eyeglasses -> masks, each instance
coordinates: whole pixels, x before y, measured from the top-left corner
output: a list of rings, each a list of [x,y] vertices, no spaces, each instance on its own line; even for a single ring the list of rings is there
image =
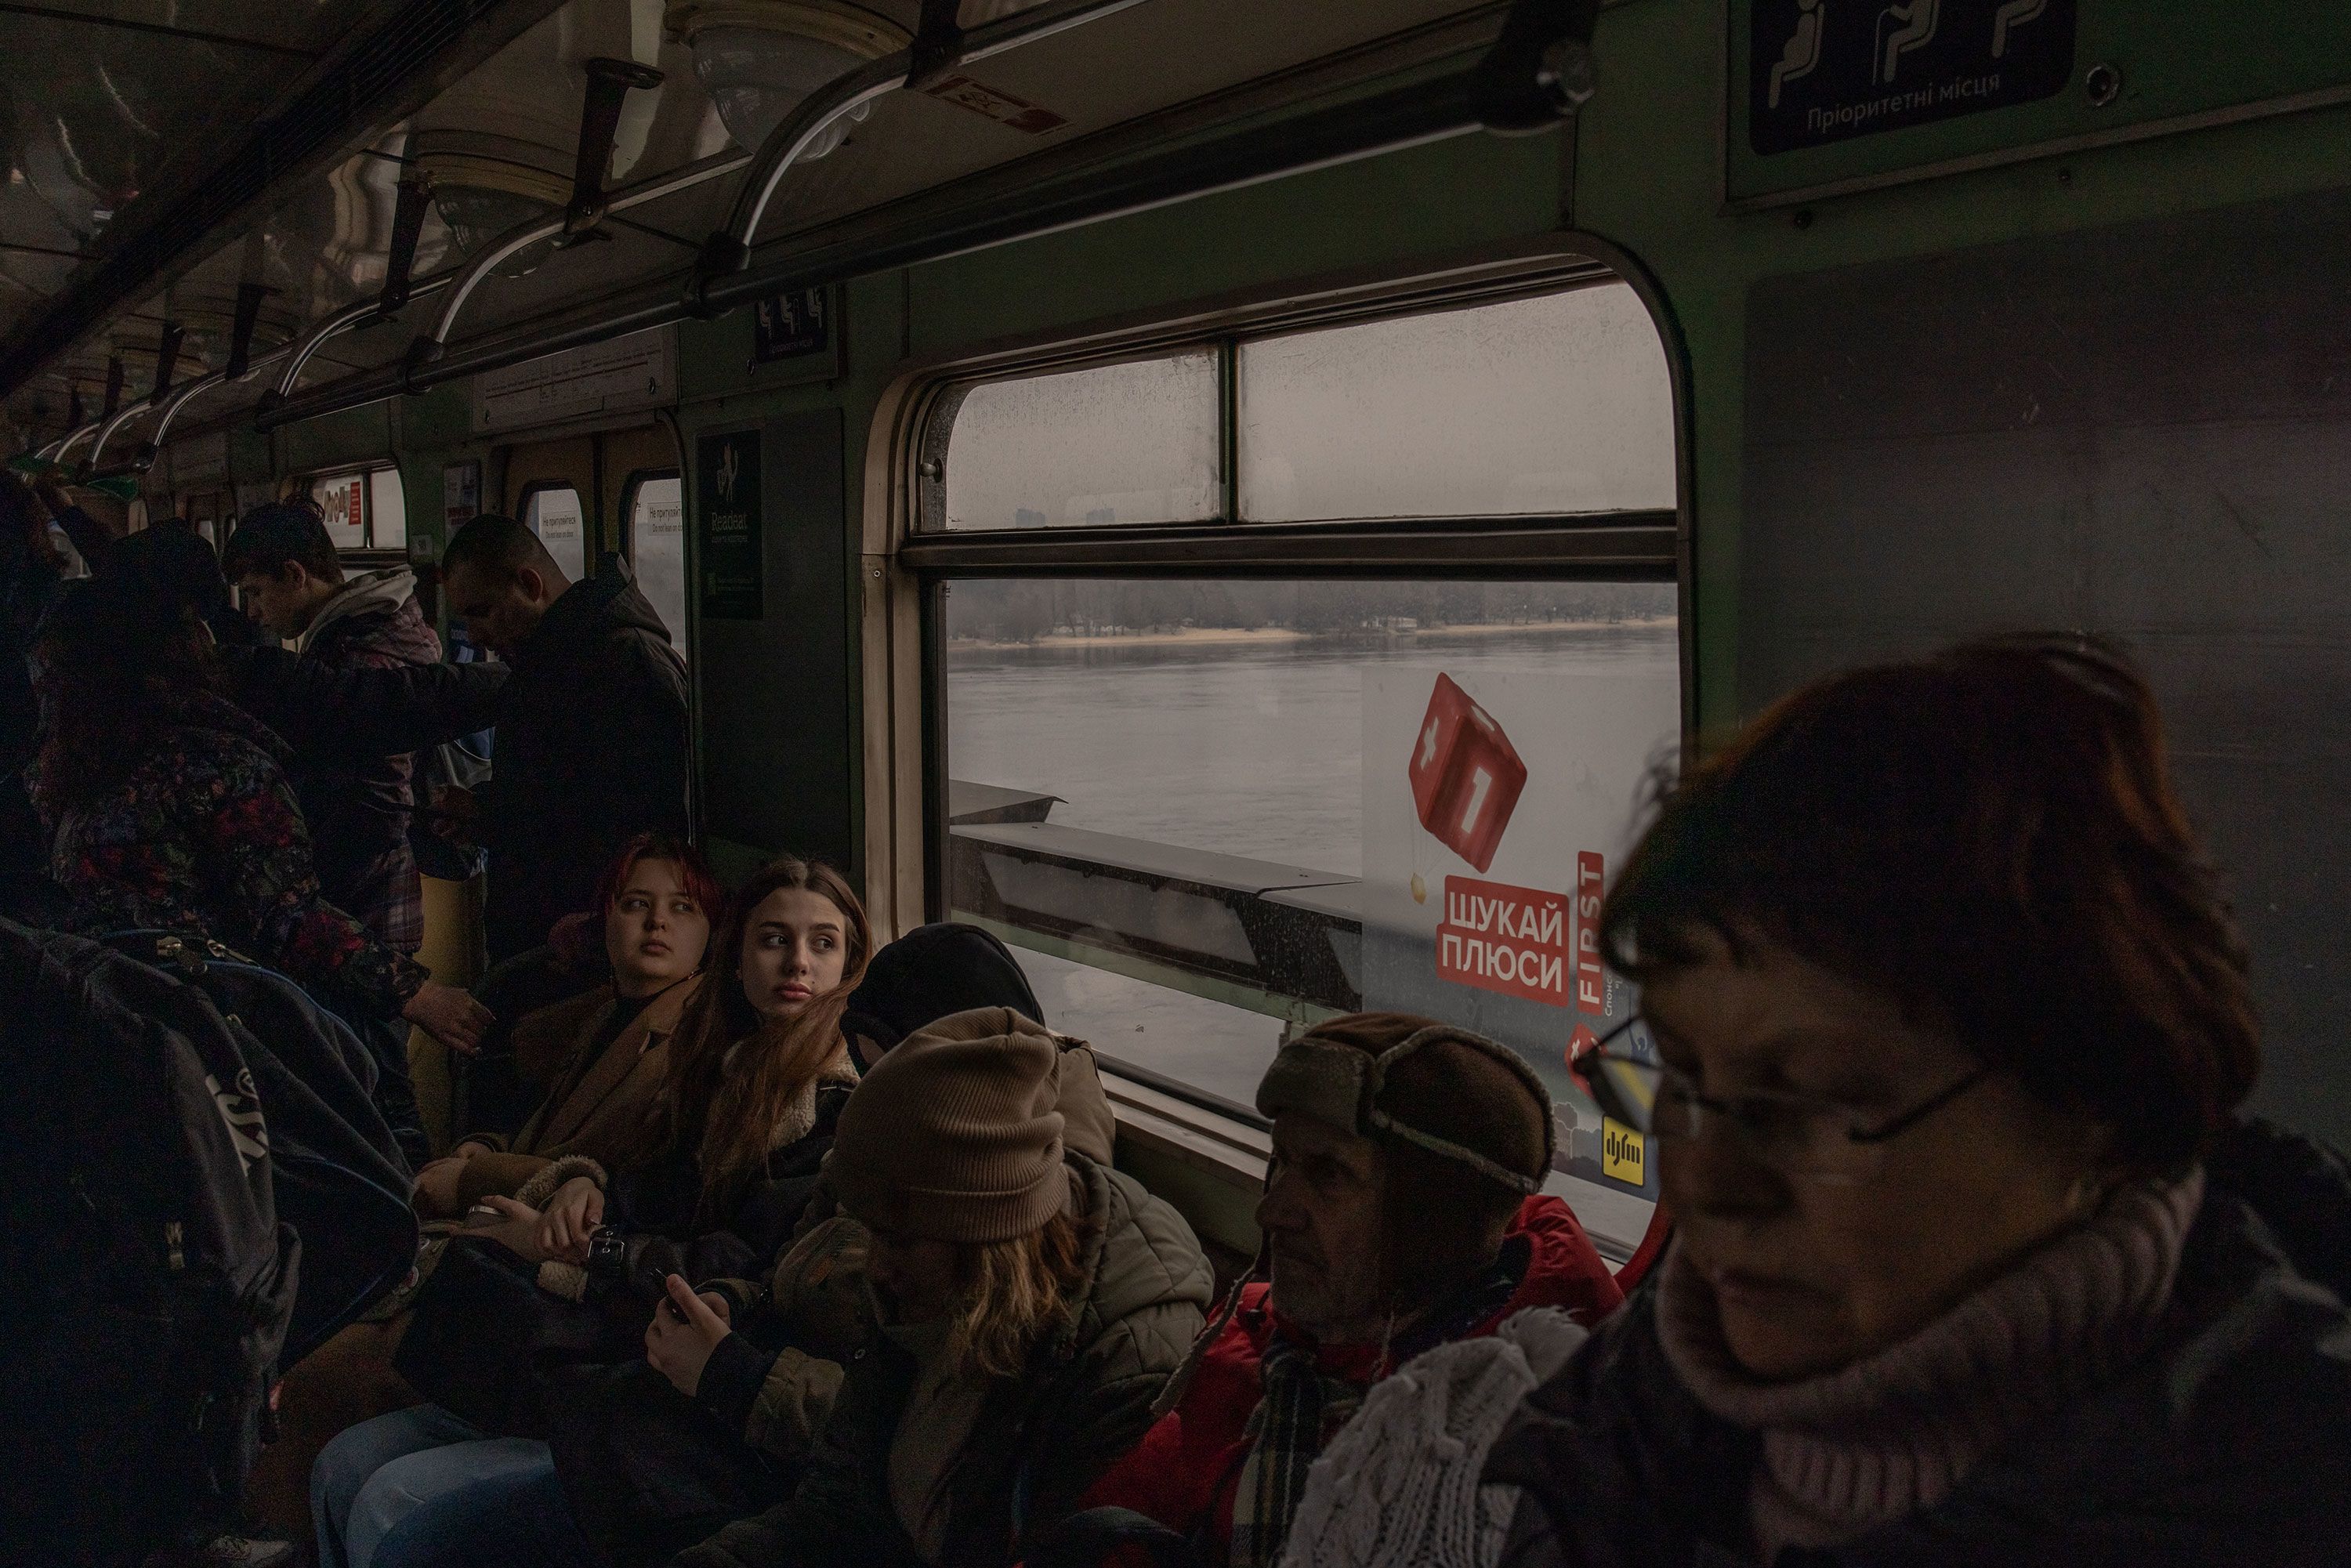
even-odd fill
[[[1980,1067],[1905,1109],[1873,1123],[1844,1101],[1792,1092],[1759,1091],[1719,1096],[1706,1094],[1687,1073],[1609,1052],[1607,1047],[1638,1022],[1637,1014],[1611,1030],[1576,1065],[1604,1114],[1666,1142],[1696,1140],[1716,1123],[1752,1157],[1782,1175],[1837,1184],[1864,1181],[1879,1166],[1885,1145],[1922,1123],[1991,1076],[1992,1068]]]

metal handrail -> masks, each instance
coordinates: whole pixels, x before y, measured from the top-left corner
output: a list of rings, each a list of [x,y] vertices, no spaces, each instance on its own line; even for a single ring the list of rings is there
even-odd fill
[[[721,236],[737,249],[706,257],[703,271],[740,269],[737,252],[745,257],[782,179],[801,155],[804,145],[837,115],[897,88],[916,86],[917,70],[925,81],[946,70],[997,56],[1141,4],[1144,0],[1062,0],[1040,5],[963,33],[954,47],[934,61],[917,58],[921,44],[852,71],[805,102],[772,131],[758,150],[752,172],[739,188],[726,225],[713,239],[713,250],[723,250]],[[818,105],[828,99],[840,100],[820,113]]]
[[[36,455],[46,461],[61,462],[67,451],[85,435],[96,431],[102,421],[92,421],[76,428],[58,439],[37,450]]]
[[[99,430],[85,465],[87,468],[94,469],[107,443],[116,432],[131,418],[153,406],[152,395],[125,403],[114,414],[105,421]]]
[[[1572,113],[1590,89],[1573,71],[1576,35],[1552,32],[1546,0],[1516,0],[1494,52],[1465,72],[1398,87],[1274,125],[1243,125],[1217,139],[1157,152],[1107,168],[1092,163],[1063,180],[1007,191],[998,170],[966,180],[974,199],[958,205],[954,186],[925,193],[925,212],[909,222],[850,222],[835,227],[845,237],[810,236],[791,254],[754,270],[726,253],[733,230],[715,234],[682,297],[635,291],[576,320],[491,335],[451,349],[445,339],[420,340],[409,361],[349,377],[258,415],[265,430],[635,331],[721,311],[779,290],[811,287],[874,270],[909,266],[1395,149],[1479,131],[1524,132],[1539,112],[1554,123]],[[1060,9],[1032,30],[1038,37],[1142,0],[1097,0],[1078,11]],[[762,146],[797,145],[818,111],[810,102]],[[861,91],[878,78],[886,61],[860,68],[820,97]],[[542,238],[560,231],[559,219],[529,225]],[[1593,9],[1596,0],[1569,0],[1569,11]],[[763,176],[754,176],[737,195],[744,202]],[[443,320],[455,321],[454,298]]]
[[[292,357],[272,392],[279,400],[291,394],[308,361],[329,339],[364,323],[380,310],[381,299],[368,298],[331,314],[310,328],[290,349]],[[453,270],[412,281],[407,297],[412,299],[446,287],[455,275]]]
[[[458,318],[478,287],[497,266],[530,246],[566,233],[566,214],[559,213],[549,218],[529,220],[510,229],[455,270],[419,284],[413,292],[423,292],[427,283],[451,290],[434,324],[410,346],[411,363],[430,363],[446,344]],[[605,213],[621,212],[673,195],[734,172],[751,162],[751,155],[738,152],[721,154],[607,194]]]
[[[152,467],[168,436],[169,430],[183,408],[200,394],[224,385],[246,382],[295,350],[290,342],[249,359],[246,370],[232,379],[225,368],[193,378],[172,390],[158,410],[157,423],[135,457],[111,469],[98,469],[98,451],[95,447],[89,461],[88,478],[110,477],[127,474],[142,474]]]

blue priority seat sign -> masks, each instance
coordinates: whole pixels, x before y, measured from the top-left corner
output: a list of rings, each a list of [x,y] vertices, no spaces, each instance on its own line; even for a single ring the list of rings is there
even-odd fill
[[[2063,90],[2071,79],[2074,57],[2077,0],[1752,0],[1748,53],[1749,135],[1754,153],[1769,155],[2047,99]]]

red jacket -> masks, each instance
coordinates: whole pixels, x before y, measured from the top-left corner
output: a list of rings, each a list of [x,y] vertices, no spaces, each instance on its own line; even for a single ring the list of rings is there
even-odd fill
[[[1249,1448],[1245,1427],[1260,1399],[1259,1361],[1278,1317],[1266,1304],[1267,1284],[1247,1286],[1239,1309],[1203,1357],[1178,1405],[1148,1430],[1139,1445],[1096,1481],[1082,1506],[1130,1508],[1188,1536],[1211,1523],[1212,1560],[1221,1563],[1230,1536],[1235,1487]],[[1562,1308],[1589,1327],[1614,1310],[1623,1300],[1613,1276],[1564,1201],[1541,1195],[1523,1203],[1508,1234],[1530,1243],[1532,1251],[1519,1287],[1508,1301],[1463,1337],[1482,1337],[1520,1310],[1539,1307]],[[1318,1347],[1317,1364],[1324,1373],[1366,1385],[1384,1373],[1378,1346]],[[1284,1322],[1283,1337],[1294,1344],[1311,1343],[1310,1338]]]

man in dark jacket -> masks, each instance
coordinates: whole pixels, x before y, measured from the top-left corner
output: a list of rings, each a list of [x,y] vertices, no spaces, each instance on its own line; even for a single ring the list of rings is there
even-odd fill
[[[599,875],[622,843],[642,831],[686,832],[690,760],[685,672],[664,626],[617,557],[606,556],[593,578],[572,584],[530,529],[510,518],[486,514],[465,523],[444,552],[444,580],[452,612],[463,618],[472,639],[513,666],[497,727],[493,779],[471,799],[451,790],[445,803],[452,813],[473,813],[475,836],[490,856],[486,936],[493,963],[542,945],[556,920],[590,906]]]
[[[243,592],[247,613],[280,642],[299,641],[299,658],[331,670],[428,665],[440,661],[441,644],[416,605],[413,573],[398,569],[346,577],[319,513],[297,502],[254,507],[240,522],[224,551],[223,574]],[[423,938],[422,888],[408,831],[414,805],[413,755],[406,752],[355,758],[298,746],[291,779],[310,831],[318,873],[327,896],[402,952],[415,953]]]

